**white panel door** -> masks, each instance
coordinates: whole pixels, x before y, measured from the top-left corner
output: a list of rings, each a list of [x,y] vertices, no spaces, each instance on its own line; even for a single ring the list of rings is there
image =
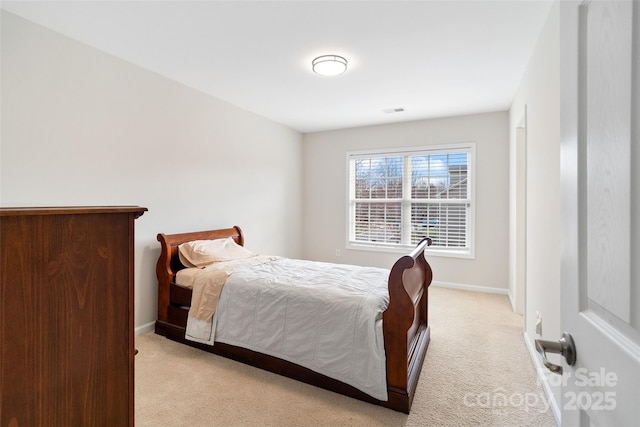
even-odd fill
[[[572,335],[576,346],[577,360],[574,366],[564,365],[562,380],[562,424],[568,426],[640,426],[640,124],[640,3],[635,1],[593,1],[579,2],[562,0],[560,4],[562,137],[561,158],[563,197],[562,328]]]

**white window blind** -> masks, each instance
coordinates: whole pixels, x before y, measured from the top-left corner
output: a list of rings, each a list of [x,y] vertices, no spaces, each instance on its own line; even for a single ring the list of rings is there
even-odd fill
[[[349,230],[348,245],[353,248],[369,248],[390,249],[414,246],[425,237],[430,237],[434,241],[428,251],[446,253],[459,256],[473,256],[473,224],[475,205],[473,198],[473,172],[475,144],[468,143],[445,146],[397,151],[361,152],[348,153],[349,181],[349,198],[348,202]]]

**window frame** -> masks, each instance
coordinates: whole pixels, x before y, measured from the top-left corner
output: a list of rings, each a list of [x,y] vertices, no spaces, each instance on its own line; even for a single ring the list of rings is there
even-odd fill
[[[468,205],[466,235],[468,245],[467,249],[451,249],[430,247],[425,250],[425,255],[458,258],[475,259],[475,238],[476,200],[475,194],[476,180],[476,141],[402,148],[390,148],[366,150],[348,151],[346,157],[346,248],[352,250],[398,253],[405,253],[413,249],[414,245],[405,243],[395,244],[385,243],[359,242],[351,239],[356,228],[352,229],[355,219],[355,198],[352,192],[352,186],[351,161],[358,158],[391,157],[403,157],[404,164],[410,156],[430,155],[441,153],[463,151],[467,153],[467,168],[468,189],[467,200]],[[411,225],[405,222],[410,218],[411,194],[407,195],[403,188],[412,182],[408,173],[403,172],[402,219],[401,228],[405,229]],[[403,232],[403,236],[407,233]]]

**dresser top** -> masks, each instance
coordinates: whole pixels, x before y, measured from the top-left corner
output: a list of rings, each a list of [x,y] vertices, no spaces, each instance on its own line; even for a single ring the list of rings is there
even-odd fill
[[[0,207],[0,217],[5,216],[43,215],[90,214],[113,213],[137,213],[136,218],[142,215],[148,208],[137,206],[59,206],[57,207]]]

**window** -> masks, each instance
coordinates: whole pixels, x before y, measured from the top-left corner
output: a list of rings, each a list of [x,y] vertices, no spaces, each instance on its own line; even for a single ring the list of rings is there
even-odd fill
[[[428,253],[472,258],[474,254],[473,233],[475,204],[473,198],[475,143],[451,145],[392,151],[360,152],[348,153],[349,182],[348,219],[348,247],[355,249],[388,250],[405,250],[414,246],[425,237],[431,237],[433,241]]]

